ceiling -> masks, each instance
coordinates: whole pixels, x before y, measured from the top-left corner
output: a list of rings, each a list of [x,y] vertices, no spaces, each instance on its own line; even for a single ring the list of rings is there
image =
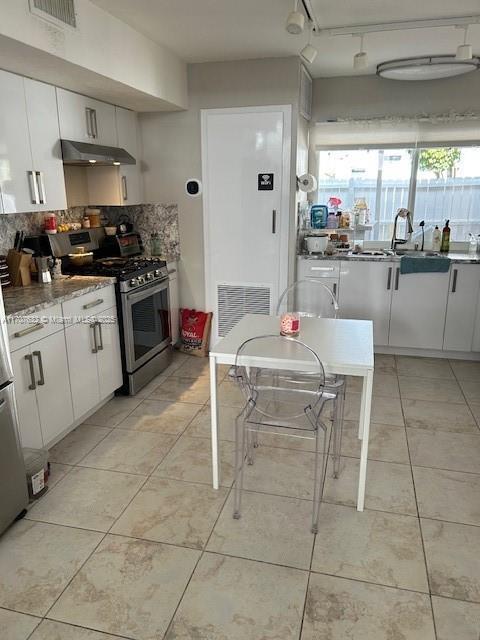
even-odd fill
[[[187,62],[204,62],[297,55],[307,41],[307,35],[293,36],[285,31],[286,16],[293,7],[293,0],[134,0],[90,0],[95,4],[125,22],[157,43],[165,45]],[[458,0],[454,3],[449,0],[360,0],[310,0],[319,27],[324,28],[398,21],[466,16],[480,13],[479,0]],[[375,33],[365,35],[365,49],[368,53],[369,67],[361,73],[374,74],[376,66],[380,61],[417,55],[454,53],[457,47],[463,40],[463,31],[452,27]],[[349,35],[336,37],[318,36],[312,41],[320,53],[309,69],[314,77],[344,76],[353,75],[352,57],[359,49],[359,38]],[[474,53],[480,54],[480,24],[469,28],[468,42],[473,45]]]

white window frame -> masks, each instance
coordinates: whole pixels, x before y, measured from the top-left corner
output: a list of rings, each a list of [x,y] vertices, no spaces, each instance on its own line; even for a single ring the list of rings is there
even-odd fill
[[[412,161],[409,187],[408,208],[412,214],[412,223],[415,218],[415,206],[417,190],[417,179],[419,159],[420,153],[422,149],[426,149],[446,147],[480,147],[480,140],[458,141],[449,141],[421,142],[408,143],[408,142],[384,144],[365,144],[349,145],[345,144],[339,145],[316,145],[315,149],[317,153],[317,167],[320,168],[319,155],[319,151],[341,151],[374,150],[381,151],[399,149],[412,149]],[[375,220],[378,221],[378,210],[380,206],[380,199],[376,197],[376,203]],[[382,179],[382,170],[380,169],[378,173],[377,182],[377,192]],[[376,240],[372,242],[385,242]]]

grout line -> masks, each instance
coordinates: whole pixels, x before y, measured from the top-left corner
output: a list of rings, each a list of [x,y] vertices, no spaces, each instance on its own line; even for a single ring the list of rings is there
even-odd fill
[[[432,623],[434,631],[435,637],[438,638],[434,613],[432,597],[432,589],[426,552],[425,545],[421,523],[418,502],[415,480],[411,458],[410,446],[408,436],[407,428],[405,425],[405,434],[407,444],[407,448],[410,464],[410,469],[417,513],[417,522],[422,548],[428,591],[428,596],[430,604],[430,608],[432,619]],[[406,426],[403,404],[401,401],[401,408],[404,421]],[[396,355],[395,360],[396,362]]]
[[[214,530],[225,508],[230,495],[233,489],[233,484],[226,493],[225,498],[213,525],[206,541],[202,548],[196,563],[175,608],[168,624],[163,638],[166,639],[176,615],[194,575],[199,564],[206,552],[207,547],[209,543]]]

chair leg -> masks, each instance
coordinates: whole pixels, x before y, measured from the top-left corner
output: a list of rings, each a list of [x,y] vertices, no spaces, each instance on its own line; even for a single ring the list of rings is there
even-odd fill
[[[246,438],[247,458],[247,463],[252,466],[254,462],[254,451],[255,443],[256,427],[250,423],[245,423]]]
[[[328,457],[327,434],[327,430],[321,423],[317,424],[315,454],[314,485],[313,510],[311,532],[314,534],[318,533],[318,524],[321,500],[323,496],[323,492],[326,473],[326,468]],[[323,434],[323,453],[320,452],[320,437],[321,431]],[[321,469],[319,469],[320,457],[322,460]]]
[[[337,480],[340,470],[341,450],[341,446],[343,431],[344,399],[345,401],[344,390],[338,392],[338,394],[335,402],[334,417],[332,427],[333,431],[334,447],[333,472],[333,477]]]
[[[245,458],[245,433],[247,429],[247,424],[246,422],[247,416],[244,410],[236,417],[235,428],[235,477],[234,500],[234,506],[233,519],[239,519],[241,515],[241,501],[243,485],[243,481]]]

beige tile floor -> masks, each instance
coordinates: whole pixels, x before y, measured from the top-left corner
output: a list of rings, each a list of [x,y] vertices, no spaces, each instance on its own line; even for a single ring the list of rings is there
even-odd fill
[[[134,399],[118,397],[51,449],[52,474],[50,490],[0,540],[0,640],[226,640],[479,640],[480,632],[480,363],[377,355],[365,513],[357,513],[355,503],[360,446],[356,436],[360,387],[357,379],[347,380],[346,422],[339,479],[327,478],[318,536],[311,535],[312,454],[310,441],[269,435],[261,438],[255,464],[246,471],[242,519],[232,520],[233,422],[239,406],[239,394],[221,367],[220,416],[222,486],[218,492],[210,487],[208,361],[177,355],[173,364]]]

